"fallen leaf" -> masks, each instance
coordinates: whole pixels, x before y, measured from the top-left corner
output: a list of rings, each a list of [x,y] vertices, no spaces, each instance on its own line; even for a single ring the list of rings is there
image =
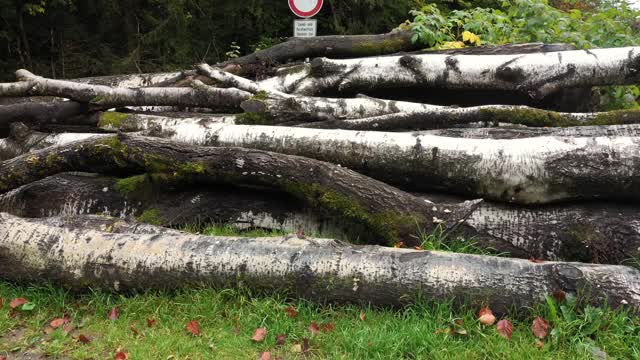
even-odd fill
[[[269,352],[264,352],[260,354],[259,360],[271,360],[271,353]]]
[[[302,353],[306,353],[310,350],[309,339],[307,338],[303,338],[302,351]]]
[[[359,315],[361,321],[365,321],[366,317],[366,313],[365,315],[364,311],[361,311],[360,313],[360,317]]]
[[[481,324],[489,326],[493,325],[496,321],[496,318],[489,307],[483,307],[479,312],[479,317],[478,319]]]
[[[52,327],[47,325],[43,330],[43,332],[47,335],[49,335],[55,331],[56,330]]]
[[[139,334],[139,333],[135,327],[133,326],[135,325],[130,325],[130,329],[135,336],[138,336]]]
[[[542,339],[546,337],[548,333],[548,329],[549,325],[547,321],[541,317],[537,317],[533,322],[532,326],[532,330],[534,334],[538,339]]]
[[[415,246],[414,249],[419,251],[423,251],[424,249],[420,246]]]
[[[300,344],[293,344],[291,348],[291,352],[298,353],[302,353],[302,345]]]
[[[393,247],[396,248],[405,248],[405,246],[404,242],[398,242],[396,243],[395,243]]]
[[[194,336],[198,336],[200,333],[200,326],[198,321],[197,320],[193,320],[189,322],[188,322],[185,328],[187,332],[188,332],[194,335]]]
[[[451,333],[451,331],[452,331],[450,327],[446,327],[448,328],[437,329],[434,333],[435,334],[447,334],[447,335]]]
[[[530,258],[529,261],[533,263],[544,263],[544,260],[535,258]]]
[[[317,323],[316,322],[312,322],[309,326],[308,328],[310,332],[312,335],[316,335],[316,334],[320,333],[320,329]]]
[[[508,320],[504,319],[497,322],[497,330],[500,335],[506,339],[511,339],[513,330],[513,326],[511,322]]]
[[[301,239],[305,239],[306,238],[304,230],[301,228],[299,228],[296,233],[297,238]]]
[[[120,351],[118,352],[116,352],[114,359],[117,360],[128,360],[129,357],[127,353]]]
[[[87,344],[91,342],[91,339],[86,336],[82,334],[80,334],[77,339],[80,343],[85,344]]]
[[[288,308],[287,306],[284,310],[290,318],[295,318],[298,316],[298,312],[294,307],[290,306]]]
[[[566,299],[566,294],[563,290],[559,289],[555,289],[552,294],[555,300],[559,303],[561,303],[565,301]]]
[[[1,309],[4,305],[4,300],[1,296],[0,298],[0,307]]]
[[[67,318],[56,318],[50,322],[50,326],[54,329],[56,329],[65,324],[69,322],[69,319]]]
[[[267,334],[267,329],[262,327],[256,329],[252,339],[255,342],[263,342]]]
[[[321,330],[324,332],[333,332],[335,328],[335,326],[333,322],[329,322],[321,325]]]
[[[156,320],[152,318],[148,318],[147,321],[147,325],[149,328],[154,326],[154,325],[156,322]]]
[[[285,334],[278,334],[276,337],[276,346],[283,346],[285,343],[288,336]]]
[[[119,311],[118,307],[113,307],[109,314],[108,315],[108,319],[112,321],[114,321],[118,319],[119,317]]]
[[[67,333],[69,333],[73,331],[74,329],[74,327],[69,324],[65,324],[63,327],[63,331]]]
[[[536,346],[539,350],[540,349],[544,346],[544,342],[542,342],[542,341],[538,339],[536,342]]]
[[[462,319],[455,319],[454,322],[454,324],[461,326],[465,325],[464,324],[464,320]]]
[[[28,301],[27,299],[23,298],[16,298],[12,300],[9,305],[11,309],[14,309],[27,303]]]

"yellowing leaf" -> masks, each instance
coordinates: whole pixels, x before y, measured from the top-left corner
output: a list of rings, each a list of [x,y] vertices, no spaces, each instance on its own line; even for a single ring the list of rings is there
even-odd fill
[[[462,34],[462,37],[464,42],[468,42],[477,46],[479,46],[481,44],[481,40],[479,36],[473,33],[468,31],[464,31]]]

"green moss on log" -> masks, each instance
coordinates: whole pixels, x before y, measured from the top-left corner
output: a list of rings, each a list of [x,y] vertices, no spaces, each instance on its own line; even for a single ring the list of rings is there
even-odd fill
[[[407,40],[403,38],[399,37],[395,37],[379,41],[365,41],[358,43],[354,44],[353,48],[354,54],[360,56],[379,55],[395,53],[404,49],[407,45]]]
[[[164,223],[164,221],[159,210],[157,209],[146,209],[142,214],[135,218],[140,222],[146,223],[150,224],[155,225],[160,225]]]
[[[236,114],[236,124],[243,125],[273,125],[275,121],[274,120],[273,116],[265,112],[244,112],[246,113]]]
[[[121,127],[123,123],[129,116],[128,114],[116,112],[104,112],[100,114],[100,119],[97,126],[101,127],[112,128],[117,129]]]
[[[640,110],[621,110],[597,113],[593,116],[577,119],[571,116],[567,116],[561,113],[533,108],[519,109],[480,109],[480,120],[495,123],[505,123],[518,124],[533,127],[558,127],[583,126],[614,125],[640,123]]]
[[[146,173],[142,175],[138,175],[118,180],[115,184],[115,188],[121,195],[127,196],[133,192],[139,191],[147,182],[148,180]]]

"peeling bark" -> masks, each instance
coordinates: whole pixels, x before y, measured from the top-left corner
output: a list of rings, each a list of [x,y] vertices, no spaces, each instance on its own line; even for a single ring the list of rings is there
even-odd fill
[[[20,82],[4,87],[0,86],[0,96],[24,96],[33,95],[62,97],[81,102],[85,102],[107,108],[121,106],[183,106],[206,107],[217,109],[228,109],[237,108],[241,102],[248,99],[251,95],[246,92],[235,89],[221,89],[196,83],[197,89],[187,88],[117,88],[101,85],[91,85],[62,80],[54,80],[36,76],[25,70],[19,70],[16,74]]]
[[[523,92],[534,98],[542,98],[563,88],[634,84],[639,81],[640,57],[638,47],[616,48],[510,55],[455,55],[437,54],[409,55],[340,60],[317,58],[310,65],[297,71],[261,81],[262,86],[293,94],[316,95],[327,93],[350,93],[385,88],[410,88],[419,89],[434,88],[500,90]]]
[[[640,137],[640,125],[636,124],[622,125],[598,126],[587,126],[560,128],[536,128],[520,126],[515,127],[510,124],[503,124],[498,127],[466,128],[457,128],[439,129],[424,131],[420,134],[426,134],[449,137],[455,137],[479,139],[510,139],[527,138],[543,136],[576,137]]]
[[[82,171],[113,175],[152,173],[162,173],[170,181],[190,181],[202,183],[259,186],[286,192],[315,208],[343,218],[347,222],[362,225],[382,238],[392,241],[398,240],[415,241],[410,237],[417,225],[428,231],[443,222],[448,230],[455,228],[476,208],[481,201],[472,201],[445,208],[435,208],[434,204],[380,182],[339,166],[311,159],[256,150],[233,148],[195,147],[155,138],[110,135],[97,136],[58,147],[52,147],[0,163],[0,192],[6,192],[39,179],[62,172]]]
[[[633,311],[640,310],[640,272],[630,267],[556,262],[534,263],[529,261],[495,257],[364,246],[349,245],[332,240],[290,237],[253,239],[212,237],[184,234],[158,229],[156,234],[109,233],[102,222],[93,226],[88,219],[81,224],[77,218],[67,225],[64,218],[28,220],[0,214],[0,273],[3,278],[16,281],[48,281],[61,282],[71,288],[100,287],[118,291],[155,288],[168,289],[198,284],[207,284],[226,287],[241,285],[256,290],[283,291],[315,301],[358,302],[376,305],[400,305],[417,299],[438,300],[454,298],[459,302],[466,300],[473,306],[489,306],[498,313],[514,308],[534,306],[555,290],[578,294],[580,300],[598,305],[609,304],[614,307],[627,303]]]

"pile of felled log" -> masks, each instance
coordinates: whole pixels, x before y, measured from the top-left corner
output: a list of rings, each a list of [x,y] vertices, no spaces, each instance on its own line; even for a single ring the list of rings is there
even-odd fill
[[[593,112],[592,87],[637,84],[640,78],[640,47],[578,50],[562,45],[530,44],[416,53],[404,32],[373,36],[296,39],[234,61],[173,73],[125,75],[69,80],[49,79],[18,69],[16,82],[0,84],[0,278],[18,281],[55,281],[76,288],[99,286],[119,291],[135,288],[171,288],[203,283],[219,286],[245,286],[262,290],[282,290],[319,301],[350,301],[397,305],[419,297],[431,299],[452,298],[490,306],[498,312],[516,306],[531,306],[553,292],[573,293],[587,302],[640,309],[640,271],[626,265],[640,258],[640,110]],[[499,257],[423,251],[417,234],[435,232],[449,240],[462,236],[485,248],[511,255]],[[236,227],[285,230],[293,235],[273,238],[213,237],[189,234],[175,230],[194,223],[230,224]],[[394,53],[362,58],[357,49],[368,47],[395,40]],[[335,240],[314,238],[311,234],[325,234]]]

